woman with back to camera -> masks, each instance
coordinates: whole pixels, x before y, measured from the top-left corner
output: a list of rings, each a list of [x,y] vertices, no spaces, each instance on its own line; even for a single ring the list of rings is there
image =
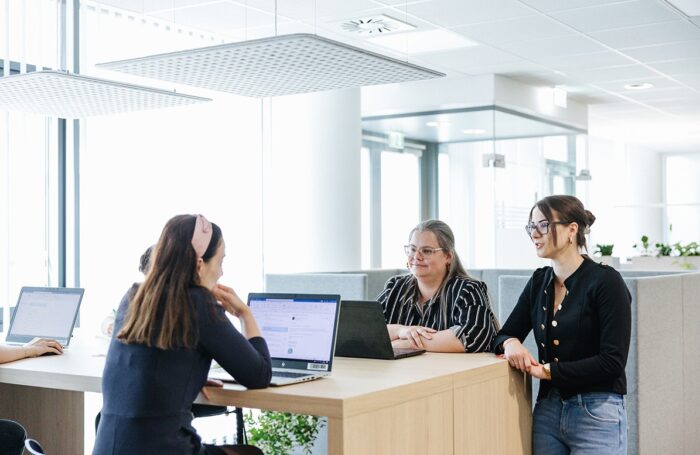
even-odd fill
[[[93,455],[186,454],[261,454],[260,450],[250,446],[204,446],[191,424],[192,416],[190,408],[205,381],[213,358],[241,384],[249,388],[260,388],[268,386],[271,375],[271,365],[268,348],[250,311],[232,289],[217,283],[222,274],[222,263],[225,253],[225,246],[220,228],[200,215],[178,215],[168,221],[152,254],[149,270],[143,283],[132,287],[122,300],[115,320],[114,333],[105,364],[102,389],[104,401]],[[239,317],[243,333],[238,332],[225,316],[224,311]]]
[[[497,323],[490,306],[486,285],[468,276],[455,250],[454,234],[447,224],[438,220],[428,220],[419,224],[410,232],[408,245],[404,247],[411,274],[395,276],[389,279],[378,299],[382,306],[393,346],[419,348],[437,352],[482,352],[491,350],[493,340],[498,330]]]
[[[596,218],[573,196],[558,195],[544,198],[532,206],[527,229],[539,257],[551,259],[553,265],[535,270],[495,341],[496,353],[504,352],[510,365],[539,379],[540,386],[533,418],[532,452],[537,455],[582,454],[626,455],[627,439],[627,419],[623,395],[627,393],[625,370],[629,347],[631,324],[631,297],[620,274],[610,267],[596,263],[581,252],[586,248],[585,235]],[[531,330],[535,332],[539,361],[521,344]]]

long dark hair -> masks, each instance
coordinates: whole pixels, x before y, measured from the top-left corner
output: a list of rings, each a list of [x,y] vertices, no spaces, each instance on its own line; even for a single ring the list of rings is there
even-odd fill
[[[596,217],[589,211],[584,208],[583,204],[578,198],[568,195],[554,195],[543,198],[539,201],[531,208],[528,221],[532,222],[532,214],[535,208],[538,208],[548,221],[554,221],[554,212],[558,213],[560,219],[558,221],[570,223],[577,223],[578,229],[576,236],[576,243],[577,247],[587,250],[586,240],[585,235],[590,232],[590,227],[595,221]],[[557,230],[552,226],[549,231],[555,246],[558,244],[557,239]]]
[[[200,286],[197,270],[197,257],[191,243],[196,219],[195,215],[179,215],[170,219],[166,224],[151,254],[149,265],[144,282],[139,286],[131,300],[124,324],[117,337],[122,342],[144,344],[162,349],[187,348],[194,348],[198,340],[194,317],[194,310],[189,299],[189,287]],[[212,222],[212,235],[211,240],[202,258],[206,263],[215,255],[222,238],[221,229]]]

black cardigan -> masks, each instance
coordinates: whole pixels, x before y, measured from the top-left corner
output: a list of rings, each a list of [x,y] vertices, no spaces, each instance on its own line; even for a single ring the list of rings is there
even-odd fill
[[[626,394],[626,382],[625,369],[629,348],[631,328],[631,299],[630,294],[620,274],[612,268],[596,263],[586,257],[581,265],[564,283],[568,291],[557,313],[553,317],[554,275],[552,267],[546,267],[536,270],[523,291],[515,307],[495,339],[496,353],[503,353],[502,342],[514,336],[522,342],[533,329],[540,363],[550,363],[552,379],[540,381],[538,400],[546,396],[552,387],[557,388],[564,399],[585,392],[609,392]]]

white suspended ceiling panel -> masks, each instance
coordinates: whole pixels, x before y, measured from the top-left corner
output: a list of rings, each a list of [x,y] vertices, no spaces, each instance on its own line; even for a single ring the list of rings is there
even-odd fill
[[[173,92],[57,71],[39,71],[0,78],[0,109],[47,115],[69,119],[180,106],[200,102],[211,101],[210,99],[181,94]]]
[[[393,83],[441,77],[445,74],[311,34],[291,34],[131,59],[98,64],[99,67],[160,80],[252,97],[267,97],[296,94],[352,87]]]

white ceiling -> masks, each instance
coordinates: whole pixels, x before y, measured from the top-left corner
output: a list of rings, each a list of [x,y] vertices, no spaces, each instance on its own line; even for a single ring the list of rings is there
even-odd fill
[[[279,33],[311,32],[396,57],[446,73],[451,77],[491,73],[502,74],[530,84],[564,86],[572,97],[591,104],[591,133],[621,136],[652,148],[667,151],[700,151],[700,17],[688,17],[665,0],[322,0],[278,0],[277,19]],[[99,3],[209,32],[224,40],[265,37],[274,32],[275,0],[103,0]],[[450,50],[415,53],[408,49],[402,54],[359,36],[349,34],[338,27],[338,21],[383,14],[414,24],[418,31],[442,29],[462,36],[479,45]],[[654,88],[643,91],[624,90],[625,83],[653,82]]]

